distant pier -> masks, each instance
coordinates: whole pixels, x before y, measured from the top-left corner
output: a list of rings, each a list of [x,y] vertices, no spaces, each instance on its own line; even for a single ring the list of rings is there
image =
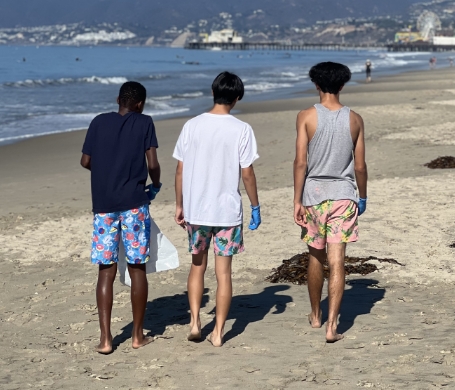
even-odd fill
[[[294,44],[288,44],[268,42],[254,43],[245,42],[239,43],[212,43],[190,42],[185,45],[185,49],[196,50],[244,50],[251,51],[255,50],[270,51],[274,50],[283,51],[298,51],[313,50],[334,51],[370,49],[386,49],[390,52],[438,52],[455,51],[455,45],[435,45],[427,42],[415,43],[374,44],[357,45],[342,43],[337,44],[333,43],[316,43]]]
[[[255,43],[244,42],[240,43],[212,43],[190,42],[185,45],[185,49],[196,50],[246,50],[250,51],[255,50],[269,50],[292,51],[317,50],[334,51],[376,48],[384,48],[385,46],[381,44],[373,45],[370,44],[366,45],[356,45],[340,43],[341,44],[329,43],[325,44],[321,43],[293,44],[286,44],[269,42]]]
[[[427,42],[423,42],[419,43],[418,42],[414,43],[397,43],[386,45],[387,50],[390,52],[440,52],[455,51],[455,45],[435,45]]]

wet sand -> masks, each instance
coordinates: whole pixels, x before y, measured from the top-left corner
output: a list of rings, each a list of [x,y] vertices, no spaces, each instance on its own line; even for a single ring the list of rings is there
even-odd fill
[[[173,175],[176,163],[170,155],[186,117],[156,122],[164,188],[150,208],[154,219],[179,250],[181,266],[178,270],[149,276],[150,292],[145,328],[157,337],[154,343],[138,351],[130,348],[131,314],[128,288],[116,282],[113,322],[116,350],[111,356],[101,356],[93,352],[99,335],[95,298],[96,268],[89,264],[91,224],[89,174],[78,165],[85,131],[42,137],[0,147],[0,238],[1,242],[0,323],[0,384],[2,389],[44,388],[49,389],[141,389],[150,388],[173,389],[210,388],[219,389],[315,389],[327,384],[348,388],[406,389],[450,388],[455,385],[455,344],[452,340],[455,297],[452,286],[455,280],[454,249],[448,246],[455,241],[454,218],[455,170],[431,170],[423,165],[440,156],[455,155],[455,70],[447,69],[424,72],[415,72],[379,79],[372,83],[347,87],[341,101],[362,115],[366,125],[367,159],[370,174],[368,211],[360,220],[360,242],[347,247],[350,256],[375,256],[396,259],[406,267],[377,263],[379,271],[367,276],[350,275],[340,319],[340,329],[347,337],[334,345],[325,345],[324,331],[311,329],[305,317],[310,310],[305,286],[266,283],[265,277],[283,261],[305,250],[292,219],[292,164],[294,156],[295,120],[298,111],[317,102],[316,96],[268,102],[238,104],[239,118],[248,121],[255,130],[261,157],[255,165],[262,207],[263,223],[257,232],[245,232],[246,252],[234,260],[234,296],[224,347],[216,350],[208,341],[197,344],[186,342],[189,318],[186,291],[186,278],[190,262],[184,232],[174,224]],[[212,328],[215,287],[212,261],[209,267],[202,317],[204,338]],[[324,300],[324,320],[327,315],[327,304]]]

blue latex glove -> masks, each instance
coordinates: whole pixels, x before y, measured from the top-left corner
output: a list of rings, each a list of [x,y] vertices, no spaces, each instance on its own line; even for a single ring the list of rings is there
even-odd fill
[[[358,215],[360,216],[366,211],[367,205],[367,198],[359,198],[358,208],[359,212]]]
[[[152,184],[148,186],[146,186],[147,191],[147,195],[150,201],[153,201],[158,193],[159,193],[162,185],[160,182],[158,187],[156,187]]]
[[[260,205],[256,206],[250,206],[252,210],[251,215],[251,220],[249,225],[249,229],[252,230],[256,230],[259,226],[261,224]]]

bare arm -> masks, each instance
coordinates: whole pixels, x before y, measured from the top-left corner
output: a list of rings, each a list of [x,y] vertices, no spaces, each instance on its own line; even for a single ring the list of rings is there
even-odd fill
[[[175,220],[177,224],[185,228],[186,222],[184,218],[183,201],[182,181],[183,171],[183,162],[178,161],[175,177],[175,185],[176,207]]]
[[[146,155],[147,159],[149,176],[152,181],[154,187],[158,188],[160,185],[160,176],[161,172],[160,167],[157,156],[156,149],[154,146],[146,151]]]
[[[253,166],[252,165],[246,168],[242,168],[242,179],[248,196],[251,204],[254,207],[258,206],[259,204],[256,179]]]
[[[302,199],[307,168],[308,136],[306,126],[306,112],[302,110],[297,117],[296,130],[297,128],[296,150],[296,154],[294,162],[294,217],[295,223],[301,226],[304,224],[305,211],[302,203]]]
[[[356,113],[356,121],[359,128],[359,134],[356,143],[355,142],[354,157],[355,164],[354,166],[357,185],[359,190],[359,194],[360,198],[367,199],[367,184],[368,176],[367,167],[365,159],[365,150],[364,127],[364,123],[362,118]]]
[[[81,160],[80,162],[81,166],[85,168],[86,169],[91,170],[91,156],[90,156],[86,154],[82,154]]]

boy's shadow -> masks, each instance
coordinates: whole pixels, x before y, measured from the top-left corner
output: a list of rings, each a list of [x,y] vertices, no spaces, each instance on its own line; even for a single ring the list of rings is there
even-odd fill
[[[345,290],[340,311],[338,330],[339,333],[344,333],[351,329],[357,316],[362,315],[369,314],[377,301],[381,301],[385,295],[386,289],[374,287],[379,283],[377,280],[369,279],[357,279],[346,282],[348,285],[353,286],[349,289]],[[326,322],[328,315],[328,298],[325,298],[321,303],[321,307],[323,314],[323,322]]]
[[[266,315],[274,308],[273,314],[281,314],[286,310],[287,304],[293,302],[292,296],[286,295],[277,295],[278,292],[287,290],[291,287],[287,285],[275,285],[264,288],[261,293],[235,296],[233,297],[229,314],[227,319],[235,319],[231,329],[224,335],[224,342],[225,342],[243,333],[247,326],[251,323],[263,320]],[[213,330],[215,323],[215,318],[210,323],[205,326],[202,331],[205,337]],[[215,307],[209,314],[215,314]]]
[[[147,303],[144,321],[144,329],[150,329],[149,335],[157,336],[164,334],[167,326],[178,324],[181,325],[188,324],[190,319],[189,312],[187,292],[184,293],[171,296],[166,296],[157,298]],[[116,336],[113,340],[113,346],[114,350],[122,343],[131,338],[133,326],[133,322],[130,323],[122,328],[122,333]],[[207,287],[204,291],[201,308],[205,307],[209,300],[208,293],[209,289]]]

